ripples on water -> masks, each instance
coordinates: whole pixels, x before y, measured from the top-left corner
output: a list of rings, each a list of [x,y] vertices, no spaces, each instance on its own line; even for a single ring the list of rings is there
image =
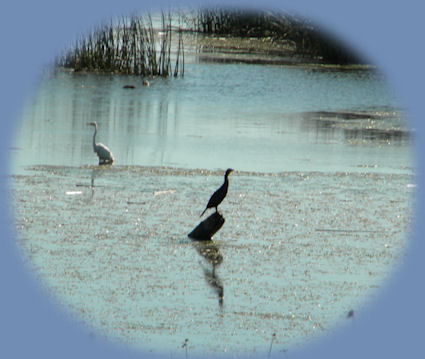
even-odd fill
[[[402,256],[410,213],[410,175],[399,174],[295,172],[275,174],[252,172],[237,172],[231,175],[229,194],[220,207],[225,223],[215,237],[212,249],[222,256],[212,282],[212,265],[186,235],[200,222],[199,216],[209,198],[209,193],[222,183],[222,171],[181,170],[170,168],[113,166],[109,168],[40,166],[29,169],[27,174],[13,176],[13,193],[20,244],[41,281],[56,298],[86,323],[102,329],[105,336],[164,353],[178,353],[185,338],[189,338],[189,348],[191,353],[224,352],[266,353],[273,332],[277,334],[274,344],[275,351],[282,351],[302,343],[307,339],[327,332],[343,322],[351,309],[360,312],[364,302],[373,297]],[[224,298],[221,306],[219,288],[224,292]]]
[[[110,146],[119,165],[166,166],[181,168],[194,168],[223,169],[231,167],[247,171],[280,172],[285,171],[351,171],[358,165],[375,164],[380,171],[392,171],[411,165],[409,149],[409,129],[384,81],[375,72],[363,70],[340,72],[333,70],[316,71],[298,67],[236,64],[188,64],[187,75],[181,79],[150,79],[151,87],[142,86],[141,80],[133,77],[92,74],[52,73],[41,85],[40,90],[25,109],[22,126],[16,140],[13,158],[14,172],[21,171],[24,166],[38,164],[79,166],[96,162],[91,148],[92,131],[85,123],[96,120],[99,124],[98,140]],[[123,89],[126,84],[136,85],[134,90]]]
[[[183,79],[150,79],[151,87],[146,87],[135,77],[50,72],[26,107],[12,153],[12,192],[18,237],[26,261],[52,296],[88,325],[113,340],[117,339],[161,353],[183,354],[182,344],[187,337],[189,353],[221,352],[266,354],[274,332],[273,352],[281,352],[331,330],[344,321],[351,310],[358,314],[366,302],[373,297],[402,258],[411,215],[413,172],[410,150],[411,132],[381,77],[371,71],[340,71],[302,67],[236,64],[190,63]],[[195,245],[186,235],[197,225],[211,193],[223,182],[223,169],[234,168],[227,197],[219,208],[226,221],[211,243]],[[91,146],[92,130],[85,125],[90,121],[99,122],[98,140],[111,148],[117,162],[111,167],[89,166],[98,162]]]

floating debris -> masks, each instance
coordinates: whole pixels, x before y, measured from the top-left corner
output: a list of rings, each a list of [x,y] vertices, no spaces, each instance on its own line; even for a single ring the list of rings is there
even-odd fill
[[[127,201],[127,204],[130,205],[143,205],[147,203],[143,201],[142,201]]]
[[[173,189],[171,190],[155,191],[154,194],[154,196],[157,196],[167,194],[171,194],[177,191]]]
[[[69,191],[65,192],[67,195],[78,195],[82,194],[82,191]]]

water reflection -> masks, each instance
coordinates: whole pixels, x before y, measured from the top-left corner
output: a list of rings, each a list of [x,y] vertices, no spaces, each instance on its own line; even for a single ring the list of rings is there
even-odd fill
[[[224,297],[224,289],[222,281],[219,277],[216,272],[216,268],[222,263],[223,257],[217,244],[217,243],[212,240],[206,241],[193,241],[193,244],[199,255],[200,255],[210,264],[210,268],[203,267],[204,275],[206,281],[209,286],[217,293],[220,309],[223,305]]]
[[[316,142],[323,141],[327,143],[340,141],[350,144],[358,142],[370,142],[378,145],[384,143],[390,144],[404,145],[408,144],[411,137],[411,134],[409,130],[400,126],[400,115],[392,111],[382,111],[378,112],[374,111],[345,112],[332,111],[316,111],[301,113],[299,116],[302,121],[301,129],[306,133],[314,132]]]
[[[204,272],[204,276],[208,285],[217,293],[220,308],[223,306],[224,290],[222,282],[216,273],[216,268],[224,261],[218,245],[212,240],[213,235],[222,227],[225,221],[224,217],[219,212],[215,212],[203,221],[198,224],[188,235],[193,241],[193,244],[199,255],[201,255],[209,264],[211,268],[203,268]]]
[[[110,167],[110,165],[99,165],[101,166],[92,169],[91,174],[90,184],[84,183],[77,183],[76,186],[79,187],[89,187],[91,191],[89,196],[86,203],[90,203],[93,199],[95,190],[95,179],[102,176],[104,172],[101,170],[105,167]]]
[[[409,141],[410,137],[410,132],[397,129],[388,129],[366,128],[355,128],[353,129],[344,129],[344,135],[345,139],[349,142],[355,140],[375,142],[382,143],[382,142],[387,143],[399,144],[400,145],[405,143]]]
[[[88,201],[88,203],[91,202],[94,196],[94,180],[95,178],[98,174],[98,170],[92,170],[91,177],[91,186],[90,184],[91,191],[91,195]]]
[[[85,128],[85,123],[97,121],[102,130],[101,141],[112,149],[118,165],[169,166],[184,168],[221,168],[230,162],[240,170],[274,172],[306,170],[334,170],[345,171],[358,166],[358,159],[373,155],[378,158],[381,154],[367,146],[351,146],[354,136],[362,136],[369,141],[376,141],[388,135],[393,136],[392,141],[405,140],[405,133],[393,133],[390,129],[403,130],[407,127],[402,118],[395,111],[394,100],[379,77],[371,71],[345,72],[313,72],[294,67],[239,65],[190,64],[190,73],[182,79],[152,79],[149,87],[128,76],[112,76],[95,74],[71,73],[60,71],[53,73],[43,81],[40,90],[25,109],[22,128],[14,145],[18,150],[13,152],[14,173],[23,172],[26,166],[37,164],[82,166],[95,161],[92,152],[92,133]],[[403,168],[411,155],[406,146],[395,146],[399,160],[390,159],[389,166]],[[389,130],[383,135],[352,130],[359,128],[372,128]],[[361,119],[362,113],[387,113],[388,116],[371,116]],[[382,159],[379,164],[382,172],[389,165]],[[136,86],[133,90],[122,89],[129,84]],[[345,160],[333,159],[337,152]],[[339,168],[330,167],[330,163],[337,163]],[[333,148],[334,143],[339,145],[338,151]]]

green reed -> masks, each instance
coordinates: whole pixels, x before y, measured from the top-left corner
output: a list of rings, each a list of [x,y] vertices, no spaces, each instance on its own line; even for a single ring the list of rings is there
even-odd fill
[[[78,71],[94,71],[108,73],[116,73],[143,76],[160,76],[167,77],[171,75],[178,76],[184,74],[184,56],[182,56],[183,43],[181,31],[176,31],[171,27],[172,19],[171,13],[161,12],[160,28],[154,28],[153,21],[151,15],[124,17],[104,24],[94,29],[89,33],[79,38],[72,47],[56,60],[56,65]],[[173,36],[178,36],[177,40],[173,42]],[[175,64],[173,73],[172,64],[173,60]],[[172,53],[176,47],[176,54]]]

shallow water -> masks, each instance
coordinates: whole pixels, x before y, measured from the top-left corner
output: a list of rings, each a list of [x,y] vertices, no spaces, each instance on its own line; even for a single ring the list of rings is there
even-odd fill
[[[370,70],[342,71],[297,67],[236,64],[195,64],[187,64],[186,77],[177,79],[151,79],[151,87],[141,86],[141,80],[133,77],[59,72],[49,75],[24,111],[22,129],[17,136],[13,159],[13,172],[19,172],[27,165],[40,164],[77,166],[97,163],[91,147],[92,128],[85,125],[87,121],[99,122],[98,140],[110,147],[119,165],[164,166],[192,168],[223,169],[233,167],[240,170],[270,172],[295,171],[354,171],[359,167],[372,166],[377,171],[391,172],[411,170],[408,136],[401,137],[391,136],[394,129],[409,132],[393,98],[382,78]],[[388,131],[389,138],[375,139],[360,131],[367,128]],[[125,84],[135,85],[136,89],[122,89]],[[354,112],[358,117],[350,117]]]
[[[202,256],[187,235],[197,225],[208,196],[207,190],[217,187],[222,181],[222,173],[168,168],[128,167],[99,168],[42,166],[32,168],[27,175],[13,177],[17,224],[21,237],[20,242],[37,274],[55,298],[88,324],[101,329],[108,338],[121,340],[161,353],[180,353],[182,343],[188,337],[190,353],[226,352],[235,353],[266,353],[272,334],[276,332],[275,351],[288,350],[313,337],[327,332],[346,319],[347,313],[353,308],[358,314],[367,300],[373,297],[403,253],[410,209],[410,176],[385,174],[300,172],[273,174],[254,172],[236,172],[230,176],[231,190],[220,208],[226,223],[215,237],[211,251],[219,251],[224,260],[216,266],[214,278],[212,262]],[[219,287],[223,290],[224,298],[221,306]]]
[[[414,175],[410,146],[412,134],[382,78],[371,70],[341,71],[308,67],[201,63],[188,63],[184,79],[150,79],[151,87],[145,87],[134,77],[49,72],[24,110],[21,127],[12,150],[11,182],[18,238],[25,262],[34,270],[47,292],[100,335],[156,352],[184,355],[183,342],[187,339],[190,354],[215,353],[266,355],[274,332],[273,352],[288,351],[345,323],[350,309],[358,313],[374,297],[403,257],[411,215]],[[227,197],[219,208],[226,222],[205,249],[186,236],[201,220],[199,216],[213,191],[222,183],[225,168],[234,168]],[[110,146],[117,162],[112,166],[96,166],[97,159],[91,148],[92,129],[85,124],[91,120],[99,123],[98,140]],[[123,89],[126,84],[134,85],[136,89]]]

